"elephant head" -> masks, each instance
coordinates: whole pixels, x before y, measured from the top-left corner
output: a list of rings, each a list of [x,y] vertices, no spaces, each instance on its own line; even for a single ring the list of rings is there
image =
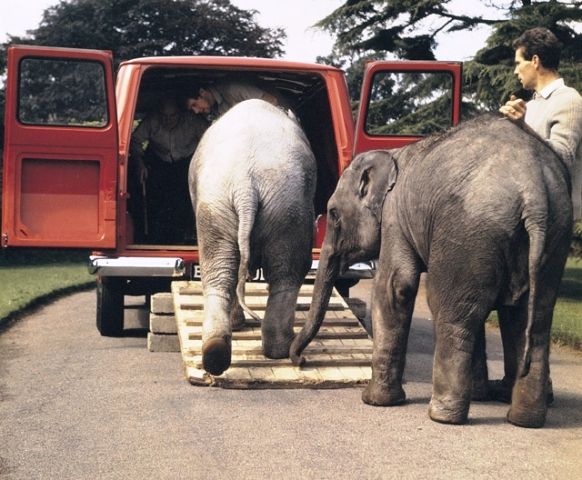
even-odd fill
[[[328,202],[326,232],[320,255],[319,266],[316,277],[313,296],[307,321],[292,343],[290,350],[290,356],[295,366],[303,363],[302,352],[315,336],[320,328],[337,277],[354,263],[378,258],[380,247],[380,233],[383,203],[388,192],[394,187],[398,173],[396,158],[387,151],[372,151],[358,155],[344,172],[339,181],[335,191]]]

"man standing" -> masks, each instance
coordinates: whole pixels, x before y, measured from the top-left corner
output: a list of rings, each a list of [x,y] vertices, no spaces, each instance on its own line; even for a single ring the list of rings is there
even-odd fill
[[[526,90],[534,91],[533,99],[528,102],[513,96],[507,103],[500,108],[500,112],[513,121],[524,122],[543,138],[560,156],[568,168],[572,182],[572,199],[575,219],[582,219],[582,98],[576,90],[566,86],[558,71],[561,49],[560,43],[552,32],[544,28],[533,28],[523,33],[513,44],[515,51],[515,73]]]
[[[137,228],[136,235],[139,242],[139,230],[146,229],[144,240],[153,243],[182,244],[194,235],[194,218],[188,188],[188,169],[191,158],[201,137],[208,125],[205,119],[189,111],[182,110],[176,98],[170,97],[161,100],[157,111],[145,118],[132,133],[131,148],[131,163],[134,167],[134,173],[142,192],[147,192],[146,198],[147,214],[147,228]],[[138,224],[141,217],[138,212],[133,212],[134,223]]]

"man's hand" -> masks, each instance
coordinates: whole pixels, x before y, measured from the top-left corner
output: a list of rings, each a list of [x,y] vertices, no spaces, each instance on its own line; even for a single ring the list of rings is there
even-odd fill
[[[511,120],[515,122],[523,122],[525,117],[526,109],[526,102],[522,99],[518,98],[511,94],[510,100],[498,110],[501,112],[501,113]]]

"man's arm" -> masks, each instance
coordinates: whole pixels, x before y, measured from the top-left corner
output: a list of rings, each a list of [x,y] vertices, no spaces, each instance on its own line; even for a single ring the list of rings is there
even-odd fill
[[[576,156],[577,149],[582,139],[582,97],[573,98],[571,102],[565,103],[558,109],[552,119],[550,127],[550,135],[547,140],[550,145],[556,150],[566,163],[572,173]]]

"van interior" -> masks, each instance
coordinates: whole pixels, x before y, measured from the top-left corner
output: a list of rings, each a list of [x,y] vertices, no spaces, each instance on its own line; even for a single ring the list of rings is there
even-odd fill
[[[291,109],[305,132],[318,164],[316,195],[314,201],[316,216],[325,212],[327,203],[338,181],[338,153],[334,136],[329,99],[324,80],[317,74],[284,70],[276,71],[251,70],[245,71],[228,69],[181,67],[151,67],[143,74],[134,119],[134,130],[146,116],[155,111],[161,99],[170,95],[174,96],[185,109],[186,99],[197,95],[198,90],[219,81],[245,82],[256,85],[268,92],[274,94]],[[172,225],[152,224],[150,216],[152,207],[147,191],[136,179],[135,161],[130,156],[127,183],[129,195],[127,206],[128,220],[133,232],[128,246],[135,248],[160,248],[160,246],[177,245],[179,249],[196,247],[196,238],[193,213],[191,216],[191,223],[180,238],[176,238],[174,234],[166,233],[172,231]]]

